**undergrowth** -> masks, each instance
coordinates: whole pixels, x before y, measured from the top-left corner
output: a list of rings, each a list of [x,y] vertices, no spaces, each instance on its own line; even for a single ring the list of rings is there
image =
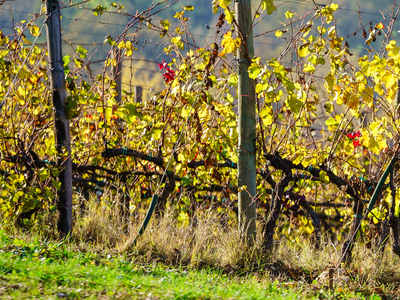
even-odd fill
[[[272,251],[268,253],[262,250],[260,238],[251,246],[247,246],[242,243],[235,222],[228,222],[228,218],[212,211],[197,212],[195,225],[191,225],[177,218],[173,210],[168,210],[163,216],[153,218],[147,230],[137,241],[136,246],[132,242],[142,219],[142,214],[131,218],[131,223],[126,231],[117,210],[91,202],[84,214],[76,219],[73,235],[62,244],[68,245],[68,250],[77,253],[95,253],[101,257],[121,257],[135,265],[145,266],[162,264],[174,268],[190,270],[214,270],[228,276],[241,277],[254,276],[260,280],[275,281],[294,288],[307,294],[316,295],[322,290],[337,293],[361,293],[361,295],[371,295],[376,294],[391,298],[400,298],[400,259],[391,252],[389,246],[383,253],[372,247],[368,248],[364,242],[358,242],[355,247],[352,262],[348,265],[338,265],[341,246],[340,242],[334,242],[323,236],[320,248],[316,249],[310,239],[305,237],[293,241],[289,238],[283,238],[276,242]],[[28,242],[38,241],[44,243],[57,241],[54,223],[50,217],[46,225],[38,224],[29,230],[11,229],[6,227],[5,231],[9,236]],[[262,237],[260,229],[257,236]]]

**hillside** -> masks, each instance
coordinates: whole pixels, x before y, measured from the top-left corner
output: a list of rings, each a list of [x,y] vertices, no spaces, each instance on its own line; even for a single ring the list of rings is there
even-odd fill
[[[86,4],[62,10],[64,17],[63,23],[65,41],[82,44],[102,43],[107,34],[117,35],[128,21],[128,17],[119,15],[105,14],[100,17],[94,16],[89,8],[94,8],[99,4],[106,5],[115,1],[109,0],[105,1],[93,0]],[[368,29],[370,21],[374,24],[383,20],[382,13],[389,16],[393,7],[393,0],[374,0],[352,1],[339,0],[335,1],[341,6],[337,17],[341,34],[348,35],[349,41],[356,46],[360,41],[357,37],[353,37],[354,32],[360,31],[361,27]],[[202,42],[211,41],[214,37],[213,26],[216,16],[212,15],[211,8],[211,1],[205,0],[182,0],[167,11],[162,13],[161,18],[171,17],[176,9],[184,5],[195,5],[195,10],[191,14],[191,29],[195,39]],[[278,10],[271,16],[266,16],[257,22],[255,35],[268,31],[285,22],[284,11],[289,10],[296,12],[296,16],[301,16],[313,9],[312,0],[274,0]],[[30,14],[39,12],[41,3],[39,0],[29,2],[22,0],[12,0],[0,6],[0,25],[3,30],[10,30],[12,23],[25,18]],[[256,48],[261,53],[268,53],[276,47],[273,34],[263,35],[256,38]],[[143,0],[128,0],[120,2],[125,6],[125,12],[133,13],[138,9],[149,7],[149,1]],[[153,39],[141,39],[144,46],[151,44],[153,49]],[[157,58],[155,53],[149,51],[146,56]],[[319,3],[326,3],[326,0],[319,0]],[[395,30],[393,38],[399,34]],[[255,0],[253,7],[257,4]]]
[[[64,54],[70,54],[79,45],[88,49],[88,60],[100,62],[92,66],[94,70],[99,70],[101,65],[100,61],[105,57],[109,49],[109,45],[104,44],[105,37],[109,35],[115,37],[122,31],[129,20],[128,16],[105,13],[100,16],[95,16],[91,10],[100,4],[111,9],[112,0],[103,1],[97,0],[91,0],[86,4],[63,9],[63,26]],[[340,0],[336,1],[340,6],[337,16],[339,33],[344,36],[354,53],[363,53],[365,40],[362,36],[362,30],[369,31],[370,26],[380,22],[387,23],[389,19],[384,20],[382,15],[390,16],[393,8],[393,0],[375,0],[351,1]],[[275,29],[287,23],[283,13],[288,10],[295,12],[297,19],[315,9],[311,0],[274,0],[277,10],[272,16],[264,16],[258,20],[255,29],[255,47],[256,55],[268,58],[278,55],[286,43],[286,39],[277,39],[274,35]],[[153,18],[153,23],[158,24],[161,19],[168,18],[174,26],[172,17],[176,10],[185,5],[194,5],[195,11],[186,13],[190,18],[190,29],[195,45],[205,47],[215,41],[215,24],[217,16],[212,14],[212,0],[181,0],[174,5]],[[12,0],[0,6],[0,29],[8,33],[14,24],[23,19],[30,18],[32,14],[40,12],[41,1],[36,0],[29,3],[24,0]],[[135,35],[138,51],[134,53],[134,58],[144,58],[158,62],[166,58],[162,49],[168,43],[168,39],[160,39],[159,35],[144,28]],[[160,82],[160,76],[155,63],[141,62],[129,63],[129,69],[134,66],[135,70],[124,75],[132,83],[132,78],[137,83],[145,86],[146,81],[148,87],[155,86],[150,81]],[[149,7],[149,0],[127,0],[119,2],[125,6],[123,11],[132,14],[139,9]],[[396,39],[399,35],[395,27],[392,37]],[[39,25],[43,24],[44,18],[40,17],[37,21]],[[65,3],[78,3],[78,0],[65,1]],[[327,0],[319,0],[319,3],[327,3]],[[254,0],[253,9],[259,2]],[[295,22],[294,26],[300,23]]]

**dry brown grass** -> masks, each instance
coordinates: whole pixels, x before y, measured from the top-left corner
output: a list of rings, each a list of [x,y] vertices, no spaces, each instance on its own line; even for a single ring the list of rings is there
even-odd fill
[[[272,278],[287,280],[292,280],[323,287],[329,286],[329,281],[333,282],[334,286],[346,289],[379,291],[393,295],[400,288],[400,259],[392,253],[389,245],[382,255],[377,249],[369,249],[362,242],[357,243],[354,249],[352,262],[349,266],[337,265],[340,257],[341,244],[334,244],[326,238],[322,239],[320,250],[315,248],[309,238],[302,238],[295,242],[285,238],[275,244],[272,254],[265,253],[262,249],[260,240],[250,247],[242,243],[237,229],[237,225],[234,221],[230,223],[221,221],[225,216],[209,211],[197,213],[197,226],[186,225],[178,221],[172,210],[167,211],[163,217],[153,218],[143,236],[138,239],[136,246],[132,246],[132,241],[143,218],[134,219],[129,227],[129,234],[124,233],[118,209],[104,206],[94,202],[88,205],[86,214],[79,218],[74,227],[73,242],[78,245],[80,249],[87,247],[93,250],[118,252],[126,255],[136,262],[147,263],[161,262],[170,265],[182,265],[197,268],[204,266],[223,269],[227,272],[241,273],[256,272]],[[258,236],[263,236],[259,229]]]
[[[162,260],[167,263],[200,266],[206,265],[226,268],[234,266],[239,266],[243,267],[243,254],[247,251],[245,246],[240,242],[239,235],[235,225],[231,225],[221,224],[218,214],[207,212],[197,214],[198,221],[196,226],[192,226],[179,224],[173,216],[173,213],[169,211],[162,217],[158,219],[153,219],[144,235],[139,238],[135,248],[132,248],[131,242],[136,236],[137,225],[132,227],[133,230],[129,239],[119,246],[120,251],[133,251],[139,254],[145,254],[150,257]]]

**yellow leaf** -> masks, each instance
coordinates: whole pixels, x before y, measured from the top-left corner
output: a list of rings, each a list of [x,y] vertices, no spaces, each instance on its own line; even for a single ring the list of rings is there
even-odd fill
[[[0,52],[0,59],[6,56],[9,52],[9,50],[7,49],[1,49]]]
[[[181,19],[184,15],[184,11],[179,11],[181,12],[176,12],[174,16],[174,18],[179,19]]]
[[[315,70],[315,66],[311,64],[307,64],[303,69],[304,72],[309,73],[314,72]]]
[[[339,7],[339,5],[335,3],[332,3],[329,7],[332,11],[336,11]]]
[[[397,81],[398,81],[394,74],[390,72],[385,72],[382,77],[383,82],[384,82],[387,89],[389,89],[395,86],[397,86]]]
[[[294,13],[290,11],[286,11],[285,14],[286,19],[290,19],[293,18],[294,14]]]
[[[32,36],[36,37],[40,35],[40,28],[38,26],[34,25],[33,25],[29,27],[30,32]]]
[[[268,126],[272,124],[274,120],[273,115],[272,109],[271,106],[266,105],[261,111],[260,113],[260,117],[262,120],[265,126]]]
[[[219,6],[224,9],[227,9],[229,6],[231,2],[231,0],[219,0]]]
[[[122,49],[125,48],[125,43],[122,39],[118,44],[118,46],[117,44],[118,49]]]
[[[230,31],[225,34],[224,35],[221,44],[223,48],[222,53],[221,51],[220,56],[234,52],[240,45],[240,40],[241,39],[237,38],[236,39],[232,37],[232,32]]]
[[[333,117],[331,117],[325,121],[325,123],[328,127],[328,130],[332,131],[336,130],[337,126],[340,124],[342,117],[340,115],[336,115],[333,119]]]
[[[28,89],[21,86],[18,86],[17,91],[18,96],[22,98],[26,98],[29,94],[29,91],[27,90]]]
[[[168,19],[164,19],[166,20],[160,20],[160,24],[162,28],[166,31],[170,30],[169,29],[170,24]]]
[[[305,44],[299,47],[298,53],[301,58],[302,56],[302,58],[307,56],[310,52],[308,47],[308,43],[306,44]]]
[[[387,44],[386,48],[389,57],[393,57],[398,56],[400,51],[400,46],[399,48],[396,44],[396,41],[392,40]]]
[[[183,49],[184,48],[184,44],[181,40],[181,36],[175,36],[177,37],[173,37],[171,40],[172,43],[176,45],[179,49]]]
[[[275,36],[279,38],[280,37],[284,34],[283,33],[281,30],[277,30],[276,32],[275,30]]]
[[[234,18],[233,15],[229,9],[225,9],[224,14],[225,12],[225,17],[226,21],[230,24],[232,24],[233,18]]]

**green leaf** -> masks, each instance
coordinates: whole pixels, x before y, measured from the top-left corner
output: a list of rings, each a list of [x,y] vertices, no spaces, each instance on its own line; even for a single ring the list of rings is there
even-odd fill
[[[320,180],[324,183],[329,183],[330,181],[329,176],[328,176],[326,171],[322,170],[321,170],[319,174],[319,176]]]
[[[64,56],[63,57],[63,64],[64,68],[68,66],[70,64],[71,58],[70,56],[66,55]]]
[[[83,59],[87,57],[88,50],[79,45],[78,45],[75,51],[79,56],[82,60]]]
[[[261,7],[262,10],[267,12],[267,14],[272,14],[276,9],[275,4],[274,6],[273,0],[262,0]]]
[[[106,7],[102,5],[97,5],[96,8],[93,9],[93,14],[96,16],[100,16],[106,11]]]
[[[292,95],[288,97],[287,102],[288,105],[291,111],[296,114],[299,113],[303,104],[300,100],[295,97],[295,96]]]

